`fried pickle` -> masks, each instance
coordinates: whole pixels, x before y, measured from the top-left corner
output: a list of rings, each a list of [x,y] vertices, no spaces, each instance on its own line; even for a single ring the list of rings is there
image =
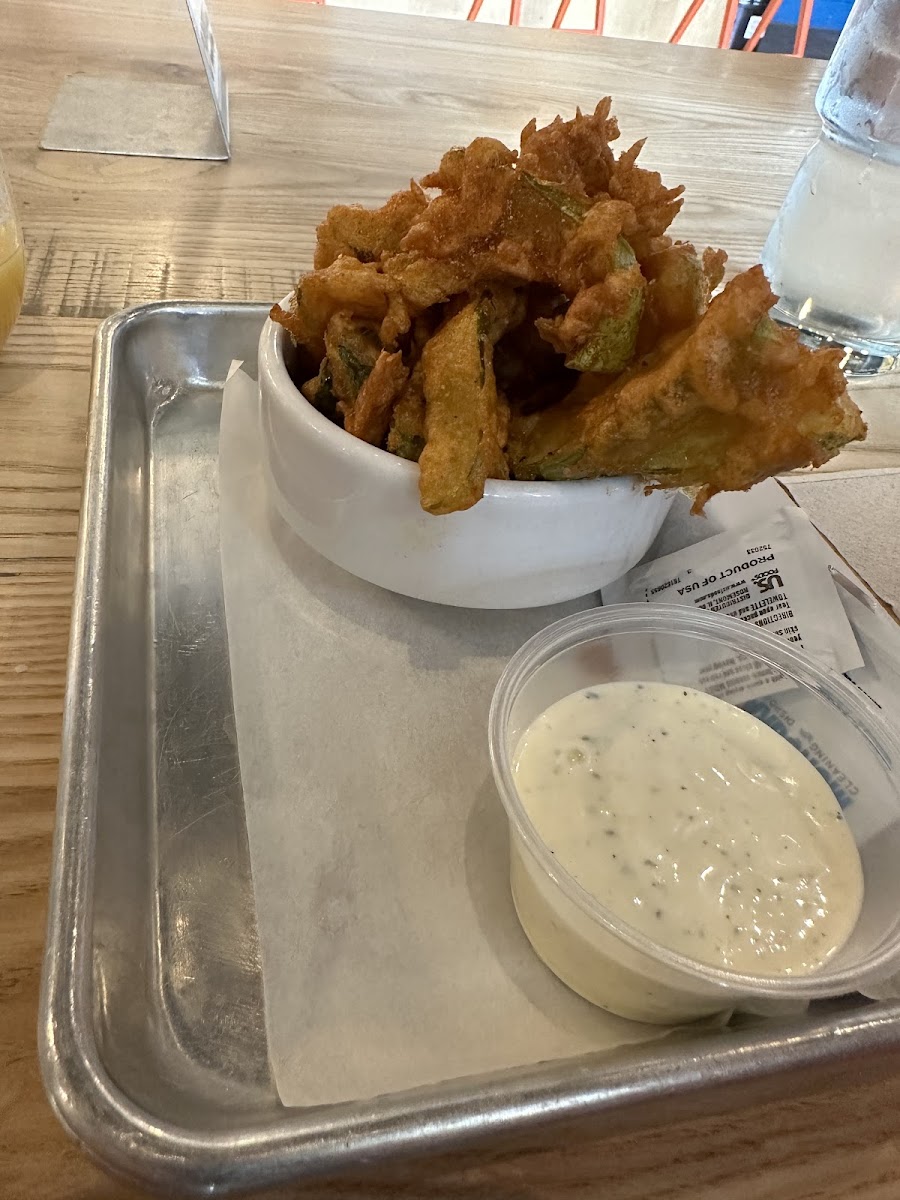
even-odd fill
[[[477,139],[467,149],[446,154],[437,172],[423,178],[423,185],[443,191],[418,218],[401,244],[403,251],[436,262],[451,260],[457,273],[468,269],[465,285],[472,289],[489,282],[529,283],[558,281],[561,261],[568,242],[593,206],[580,189],[574,191],[516,165],[516,154],[492,139]],[[628,209],[633,225],[634,213]]]
[[[300,389],[305,398],[324,415],[335,422],[340,423],[340,415],[337,408],[337,397],[334,390],[330,364],[326,355],[321,362],[318,374],[313,378],[302,384]]]
[[[404,236],[420,213],[427,207],[428,201],[421,187],[413,182],[408,190],[396,193],[380,208],[373,211],[358,205],[338,205],[330,209],[325,219],[317,228],[317,245],[313,265],[317,269],[326,268],[341,256],[348,256],[364,263],[378,262],[384,255],[396,253]]]
[[[409,375],[400,352],[391,353],[382,350],[360,388],[355,400],[344,420],[344,428],[356,437],[377,446],[383,443],[388,432],[393,409],[402,392]]]
[[[638,352],[651,349],[662,335],[691,327],[706,312],[712,293],[722,281],[727,256],[722,250],[706,249],[700,257],[690,243],[677,242],[649,255],[641,268],[649,282],[639,336]]]
[[[295,342],[319,361],[324,354],[324,334],[329,321],[335,313],[342,310],[351,312],[357,316],[380,321],[380,337],[386,348],[393,348],[399,338],[409,330],[411,318],[399,287],[392,279],[379,271],[377,264],[360,262],[348,256],[341,256],[325,269],[310,272],[302,278],[293,296],[288,311],[276,304],[270,312],[271,318],[286,328]]]
[[[419,216],[403,239],[400,248],[430,259],[461,259],[496,236],[501,221],[507,209],[510,193],[516,184],[515,153],[493,138],[476,138],[461,154],[452,150],[444,159],[433,180],[443,190]],[[427,175],[422,183],[432,187],[432,181]]]
[[[655,486],[682,487],[694,491],[696,512],[719,490],[743,490],[766,477],[808,464],[821,465],[842,445],[865,435],[863,419],[848,397],[840,368],[841,350],[812,352],[800,344],[795,333],[776,326],[767,315],[776,300],[759,266],[733,279],[691,330],[670,336],[645,362],[633,367],[605,388],[590,390],[587,375],[564,403],[513,424],[509,450],[513,478],[575,479],[611,475],[636,475]]]
[[[426,406],[424,388],[424,371],[421,358],[416,364],[392,412],[386,447],[391,453],[411,461],[418,462],[426,441]]]
[[[330,318],[325,334],[326,351],[323,368],[338,411],[345,423],[357,400],[359,394],[375,365],[381,352],[377,326],[374,322],[362,320],[347,312],[337,312]]]
[[[385,275],[395,283],[409,312],[419,313],[443,303],[466,290],[473,275],[472,267],[452,260],[440,260],[421,258],[411,252],[402,252],[387,259],[383,267]]]
[[[602,280],[613,270],[633,265],[636,261],[633,250],[623,235],[624,227],[633,224],[633,211],[630,206],[621,202],[610,201],[597,203],[590,209],[568,239],[558,262],[555,281],[566,296],[574,297],[582,289]]]
[[[435,515],[467,509],[481,499],[487,478],[508,478],[508,467],[504,453],[508,424],[508,406],[497,390],[493,366],[493,350],[497,340],[523,312],[513,292],[486,295],[466,305],[446,322],[427,343],[422,355],[426,442],[419,458],[421,506]]]
[[[520,139],[519,167],[539,178],[559,185],[581,196],[593,198],[608,192],[615,159],[609,144],[619,137],[618,122],[610,115],[611,97],[605,97],[599,101],[593,114],[585,117],[579,108],[571,121],[563,121],[559,116],[548,125],[539,129],[534,119],[523,129]]]
[[[601,374],[619,374],[633,358],[637,338],[646,283],[637,264],[631,267],[614,271],[603,281],[581,291],[563,315],[553,320],[537,322],[539,331],[565,358],[565,365],[570,369]]]
[[[636,160],[645,143],[642,139],[620,155],[614,164],[609,183],[610,198],[629,204],[634,212],[634,223],[623,230],[639,262],[643,262],[661,244],[660,240],[682,207],[683,186],[668,188],[663,185],[660,174],[638,166]]]

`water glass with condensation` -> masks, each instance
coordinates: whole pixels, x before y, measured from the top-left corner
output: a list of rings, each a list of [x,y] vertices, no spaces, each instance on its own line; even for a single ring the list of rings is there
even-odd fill
[[[10,187],[0,157],[0,351],[19,314],[23,294],[25,262],[21,233],[16,217]]]
[[[800,329],[802,339],[811,345],[834,344],[845,347],[844,368],[847,375],[870,375],[900,369],[900,0],[856,0],[817,93],[816,104],[823,130],[798,171],[763,250],[763,265],[779,300],[773,316]]]

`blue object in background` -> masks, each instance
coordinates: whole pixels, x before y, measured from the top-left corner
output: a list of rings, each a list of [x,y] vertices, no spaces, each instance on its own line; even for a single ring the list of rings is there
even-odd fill
[[[852,0],[814,0],[811,28],[839,31],[843,28],[852,6]],[[796,24],[799,16],[799,0],[783,0],[775,19],[780,24]]]

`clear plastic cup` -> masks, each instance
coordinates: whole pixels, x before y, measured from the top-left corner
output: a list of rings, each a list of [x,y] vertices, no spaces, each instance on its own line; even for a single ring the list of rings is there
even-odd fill
[[[566,984],[592,1002],[628,1018],[661,1023],[686,1021],[733,1009],[761,1013],[801,1010],[810,1000],[859,991],[875,999],[895,995],[900,955],[900,799],[895,773],[900,765],[900,740],[865,694],[848,680],[824,668],[780,638],[733,618],[680,606],[627,604],[595,609],[560,621],[531,638],[508,663],[496,687],[489,718],[489,746],[496,783],[510,822],[510,886],[519,919],[536,952]],[[519,740],[535,718],[553,703],[582,688],[614,681],[668,682],[698,688],[749,711],[796,745],[831,784],[859,849],[864,879],[863,905],[855,929],[847,943],[813,973],[794,976],[749,975],[714,967],[674,952],[632,928],[577,883],[555,860],[525,811],[515,787],[512,762]]]

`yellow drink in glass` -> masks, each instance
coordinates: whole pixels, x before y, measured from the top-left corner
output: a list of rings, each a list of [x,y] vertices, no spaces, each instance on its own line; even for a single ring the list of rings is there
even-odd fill
[[[0,216],[0,350],[3,345],[19,314],[23,294],[25,269],[24,250],[15,219],[11,216],[4,219]]]

